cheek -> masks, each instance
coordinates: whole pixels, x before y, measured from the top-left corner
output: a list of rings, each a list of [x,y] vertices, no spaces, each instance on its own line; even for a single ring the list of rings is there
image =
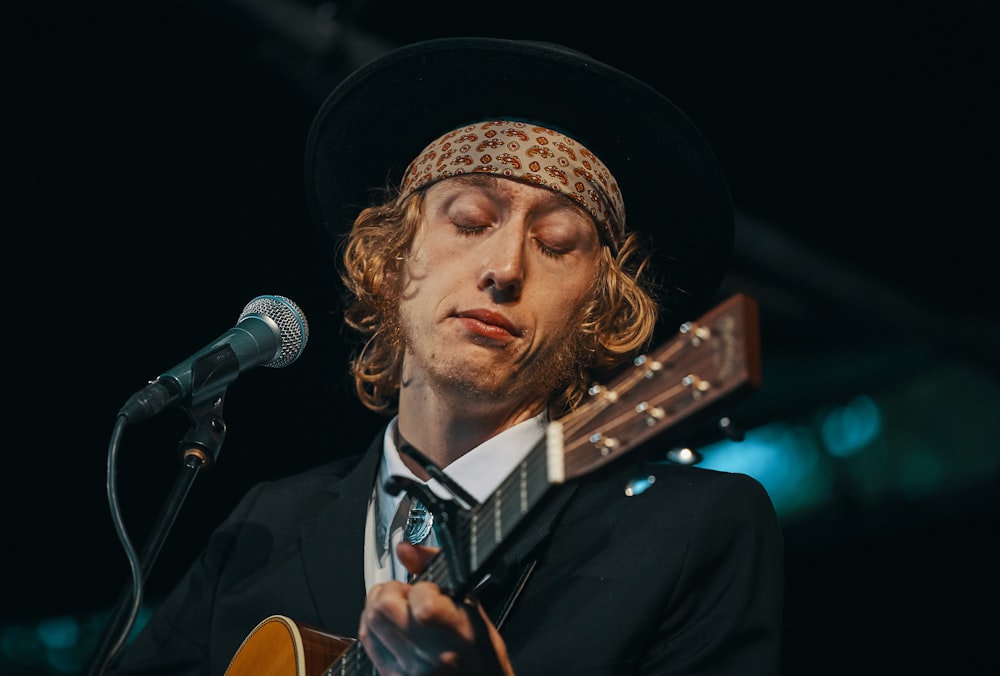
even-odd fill
[[[471,261],[475,259],[471,253],[469,244],[459,241],[447,241],[445,242],[435,242],[430,246],[416,246],[412,249],[407,261],[408,278],[411,283],[433,284],[469,279]]]
[[[443,295],[460,275],[458,267],[463,259],[461,250],[450,252],[435,248],[431,250],[423,248],[414,250],[407,259],[404,273],[403,296],[404,300],[427,302],[428,297]]]
[[[542,311],[540,315],[551,330],[554,326],[556,332],[562,332],[570,328],[570,323],[576,321],[582,307],[589,297],[589,285],[583,289],[575,286],[569,288],[564,285],[550,285],[539,290],[536,306]]]

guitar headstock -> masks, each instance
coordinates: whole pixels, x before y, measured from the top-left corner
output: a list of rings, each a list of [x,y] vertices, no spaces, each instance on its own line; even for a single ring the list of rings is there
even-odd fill
[[[562,445],[562,468],[557,474],[568,480],[587,473],[614,460],[667,428],[706,419],[721,407],[760,387],[761,368],[758,309],[755,299],[736,293],[695,321],[683,324],[676,335],[654,350],[637,358],[632,367],[605,385],[592,386],[588,400],[577,409],[552,424],[561,427]]]

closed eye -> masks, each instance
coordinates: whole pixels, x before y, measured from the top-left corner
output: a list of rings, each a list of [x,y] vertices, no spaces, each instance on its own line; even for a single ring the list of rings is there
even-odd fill
[[[465,235],[470,236],[484,233],[490,226],[485,224],[480,225],[472,224],[453,223],[456,229],[460,235]]]
[[[547,257],[558,259],[564,256],[566,252],[552,247],[544,243],[543,241],[536,239],[535,241],[541,253]]]

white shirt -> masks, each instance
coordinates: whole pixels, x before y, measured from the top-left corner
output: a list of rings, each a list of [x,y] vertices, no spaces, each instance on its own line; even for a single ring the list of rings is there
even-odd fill
[[[537,443],[543,439],[548,421],[547,413],[543,413],[506,430],[473,449],[443,469],[446,475],[480,502],[484,502],[518,466]],[[420,481],[403,463],[395,442],[395,430],[398,419],[393,418],[384,433],[382,458],[367,515],[364,556],[366,591],[376,584],[392,579],[406,580],[406,571],[395,556],[395,549],[401,537],[399,531],[390,543],[389,526],[404,495],[393,496],[383,489],[385,482],[390,476],[401,476]],[[450,499],[450,493],[434,479],[424,482],[432,492],[443,498]],[[433,531],[424,544],[430,546],[437,546]],[[380,547],[379,537],[384,540]]]

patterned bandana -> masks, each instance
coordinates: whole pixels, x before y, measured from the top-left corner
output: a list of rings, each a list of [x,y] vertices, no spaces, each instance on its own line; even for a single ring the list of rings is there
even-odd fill
[[[624,202],[617,183],[607,167],[591,152],[569,137],[547,128],[522,122],[502,121],[483,121],[450,131],[428,145],[420,155],[409,164],[400,185],[400,200],[419,189],[444,178],[475,172],[486,173],[547,187],[577,202],[592,215],[605,242],[616,252],[624,237],[625,229]]]

